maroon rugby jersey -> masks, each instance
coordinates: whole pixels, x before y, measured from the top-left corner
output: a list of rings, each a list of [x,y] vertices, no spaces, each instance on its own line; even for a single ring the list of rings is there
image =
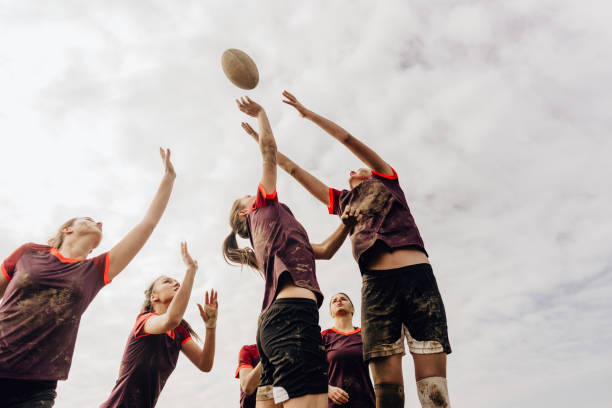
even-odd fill
[[[340,191],[332,188],[329,189],[329,205],[328,209],[330,214],[342,215],[344,208],[348,205],[358,208],[364,217],[350,232],[354,258],[360,263],[364,260],[360,257],[379,240],[392,249],[403,247],[413,247],[422,251],[427,255],[423,242],[398,181],[397,173],[393,169],[393,175],[386,175],[373,171],[371,177],[363,181],[356,187],[351,190]]]
[[[242,347],[239,353],[238,364],[235,374],[235,378],[239,378],[239,371],[243,368],[254,368],[258,364],[260,360],[258,350],[256,344],[252,345],[246,345]],[[254,392],[250,395],[247,395],[241,388],[240,393],[240,408],[255,408],[256,402],[256,392]]]
[[[260,183],[257,193],[256,199],[247,217],[247,223],[250,239],[258,264],[262,268],[266,283],[262,310],[266,311],[274,300],[278,289],[278,280],[283,272],[288,272],[295,285],[311,290],[315,293],[319,308],[322,303],[323,297],[316,278],[314,253],[305,229],[295,218],[288,207],[278,201],[276,189],[272,194],[267,194]]]
[[[144,331],[145,322],[157,313],[145,312],[138,316],[134,327],[129,336],[120,367],[119,376],[108,400],[102,404],[100,408],[147,408],[154,407],[166,381],[175,368],[182,345],[191,339],[189,331],[182,324],[172,330],[163,334],[149,334]]]
[[[341,388],[349,394],[349,403],[338,406],[328,399],[328,408],[342,407],[345,408],[374,408],[376,404],[374,391],[370,377],[367,364],[363,362],[361,329],[357,327],[354,331],[347,333],[342,332],[334,328],[330,328],[322,332],[322,335],[326,350],[329,367],[329,384]]]
[[[74,259],[64,258],[54,247],[29,243],[21,246],[2,263],[0,269],[5,278],[9,280],[0,307],[0,378],[36,380],[65,380],[68,376],[81,317],[90,303],[102,287],[108,282],[108,252],[90,259]]]

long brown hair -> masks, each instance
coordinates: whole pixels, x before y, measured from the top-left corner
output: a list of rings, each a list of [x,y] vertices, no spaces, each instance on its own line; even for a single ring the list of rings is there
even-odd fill
[[[253,249],[249,247],[239,248],[236,238],[236,234],[243,238],[249,238],[249,234],[245,217],[240,216],[241,207],[239,198],[233,204],[230,212],[229,221],[232,231],[225,239],[222,246],[223,257],[228,264],[234,264],[247,265],[255,269],[259,270],[256,258]]]
[[[155,284],[159,278],[154,280],[144,292],[145,296],[145,300],[141,308],[140,312],[141,314],[147,312],[153,312],[153,304],[151,300],[151,295],[152,295]],[[180,323],[182,325],[186,328],[193,338],[200,342],[201,342],[201,339],[190,325],[186,320],[182,319]]]
[[[64,228],[71,227],[78,218],[79,217],[75,217],[70,219],[61,225],[58,230],[55,236],[49,239],[48,241],[48,245],[57,249],[60,249],[63,243],[65,235],[63,231]]]

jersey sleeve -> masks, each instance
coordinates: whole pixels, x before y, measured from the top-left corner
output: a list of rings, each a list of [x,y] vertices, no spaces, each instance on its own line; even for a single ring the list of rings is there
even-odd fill
[[[103,278],[104,286],[112,281],[111,280],[108,275],[109,271],[109,256],[110,252],[106,252],[93,258],[92,261]]]
[[[185,344],[187,342],[192,339],[191,333],[189,331],[184,325],[181,324],[175,328],[175,338],[181,345],[181,346]]]
[[[153,312],[146,312],[141,314],[137,317],[135,326],[134,327],[133,331],[135,338],[137,338],[147,336],[151,334],[149,333],[145,333],[144,328],[145,324],[148,319],[157,314]]]
[[[396,171],[391,167],[392,172],[393,174],[392,175],[388,175],[371,170],[373,177],[385,180],[398,180],[398,176]]]
[[[239,371],[243,368],[254,368],[254,361],[253,356],[248,346],[243,346],[239,353],[238,364],[235,374],[235,378],[239,378]]]
[[[342,190],[342,191],[329,187],[329,203],[328,210],[329,214],[334,214],[339,216],[342,215],[342,211],[340,207],[340,199],[343,193],[347,192],[349,190]]]
[[[0,266],[0,270],[2,274],[7,280],[11,280],[14,273],[16,265],[19,260],[24,253],[30,251],[32,244],[30,243],[26,243],[17,249],[8,257],[4,260]]]
[[[271,193],[267,193],[264,188],[262,184],[259,184],[255,201],[250,211],[261,208],[265,207],[274,203],[277,203],[278,201],[277,191],[275,190]]]

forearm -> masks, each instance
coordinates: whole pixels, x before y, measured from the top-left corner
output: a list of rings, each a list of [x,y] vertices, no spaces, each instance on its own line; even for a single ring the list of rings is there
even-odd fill
[[[261,373],[261,363],[258,363],[254,369],[250,371],[244,379],[244,382],[241,377],[241,387],[244,392],[248,395],[252,394],[256,390],[259,385]]]
[[[289,158],[280,152],[277,152],[277,165],[280,167],[297,181],[317,199],[327,206],[329,205],[329,200],[328,187],[317,178],[307,171],[303,169]]]
[[[153,229],[157,225],[167,206],[173,187],[175,177],[167,174],[163,178],[154,198],[149,207],[141,223],[143,225]]]
[[[216,328],[207,328],[206,331],[204,346],[203,347],[199,367],[203,371],[208,372],[212,369],[214,361],[215,348],[216,332]]]
[[[392,174],[391,167],[373,150],[340,126],[328,119],[320,115],[308,110],[305,116],[307,118],[316,124],[344,145],[365,164],[372,170],[385,174]]]
[[[348,143],[351,137],[351,134],[343,128],[334,122],[308,109],[304,117],[316,124],[329,134],[345,145]]]
[[[166,313],[169,324],[175,327],[179,324],[183,317],[188,304],[195,276],[195,270],[189,269],[186,272],[185,277],[179,289],[169,305]]]
[[[331,259],[333,256],[342,245],[348,234],[351,228],[343,223],[341,223],[337,229],[327,238],[323,242],[319,244],[312,244],[313,250],[315,253],[315,259]]]
[[[276,165],[276,159],[277,147],[269,121],[267,115],[262,108],[258,115],[259,131],[260,136],[259,139],[260,150],[261,150],[264,162],[272,162]]]

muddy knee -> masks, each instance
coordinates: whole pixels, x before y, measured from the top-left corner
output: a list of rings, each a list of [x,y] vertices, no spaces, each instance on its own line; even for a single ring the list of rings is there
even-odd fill
[[[446,378],[442,377],[427,377],[417,382],[417,389],[422,408],[450,408],[450,405]]]

